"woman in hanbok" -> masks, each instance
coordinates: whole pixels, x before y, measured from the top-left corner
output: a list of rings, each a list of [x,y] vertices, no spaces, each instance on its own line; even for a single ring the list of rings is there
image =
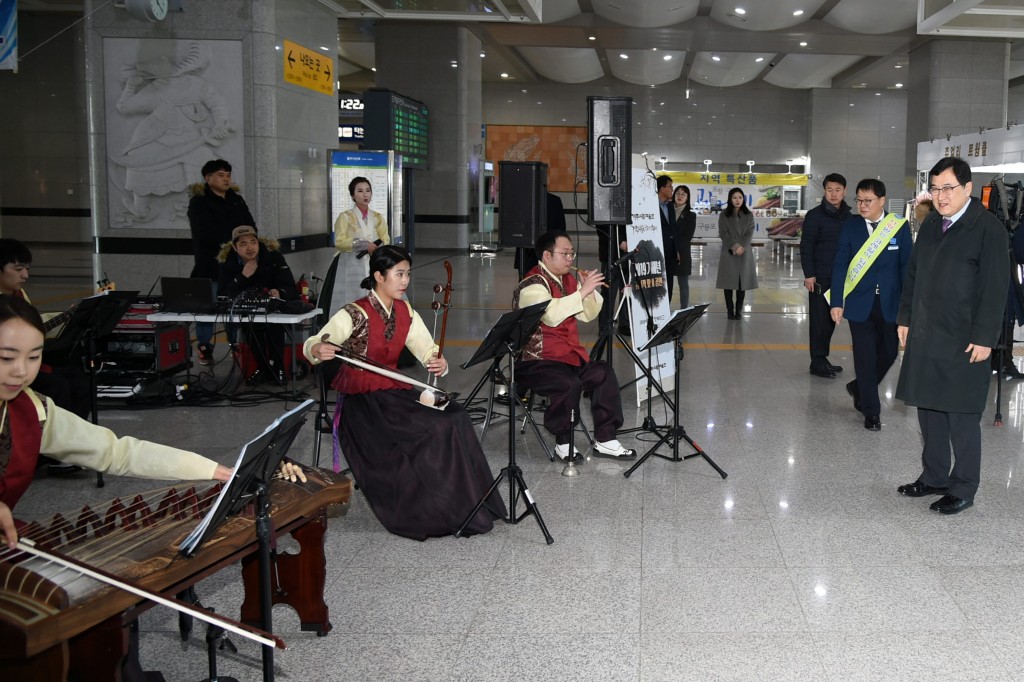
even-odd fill
[[[339,468],[339,446],[371,508],[384,526],[394,534],[418,540],[455,533],[494,480],[466,410],[453,401],[443,411],[419,403],[420,390],[382,374],[344,362],[332,385],[339,393],[335,417],[335,466]],[[448,365],[423,322],[404,297],[410,281],[411,256],[399,246],[379,246],[369,259],[370,274],[361,284],[370,294],[342,307],[318,333],[305,342],[304,353],[315,364],[335,358],[336,354],[365,357],[372,363],[395,369],[402,348],[406,348],[435,376],[447,374]],[[494,519],[506,516],[505,505],[495,491],[462,532],[466,535],[484,533],[492,529]]]

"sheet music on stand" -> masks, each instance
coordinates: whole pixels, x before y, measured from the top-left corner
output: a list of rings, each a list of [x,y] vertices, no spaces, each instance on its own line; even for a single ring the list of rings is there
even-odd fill
[[[644,343],[637,347],[637,351],[644,351],[650,346],[655,347],[672,342],[673,338],[682,338],[702,316],[710,304],[697,304],[675,311],[667,321]]]
[[[206,541],[227,516],[238,513],[255,497],[250,485],[256,479],[268,482],[276,471],[298,430],[305,420],[305,415],[314,403],[314,399],[309,399],[277,418],[259,435],[243,445],[234,465],[234,474],[223,486],[216,500],[200,523],[179,545],[179,551],[185,555],[191,555]],[[285,441],[277,441],[280,435],[284,436]]]

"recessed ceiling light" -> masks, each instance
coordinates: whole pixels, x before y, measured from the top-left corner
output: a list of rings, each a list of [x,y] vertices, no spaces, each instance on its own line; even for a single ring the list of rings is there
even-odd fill
[[[903,87],[903,83],[898,83],[900,82],[894,84],[896,88],[901,88]]]
[[[763,57],[759,57],[754,60],[757,64],[758,63],[765,61]]]
[[[656,52],[658,48],[653,46],[652,51]]]
[[[590,35],[592,36],[588,36],[588,40],[593,41],[597,40],[596,39],[596,36]]]
[[[663,58],[664,61],[668,61],[672,60],[673,56],[671,55],[664,55]]]
[[[528,90],[524,88],[522,89],[521,90],[522,93],[527,93],[528,91]]]
[[[483,52],[481,52],[480,55],[481,58],[485,58],[486,54]]]
[[[621,59],[628,59],[629,57],[628,55],[624,53],[620,53],[620,55],[619,55]]]
[[[798,44],[802,47],[806,47],[808,44],[807,42],[803,41],[802,41]]]
[[[734,10],[736,14],[741,15],[741,16],[746,14],[746,10],[742,8],[738,7]]]
[[[325,46],[320,46],[320,49],[324,51],[329,51],[329,48]]]
[[[509,74],[505,72],[502,72],[500,75],[501,78],[509,78]]]
[[[712,60],[717,62],[721,61],[721,57],[717,55],[712,55]]]
[[[378,71],[377,70],[375,67],[371,67],[371,71],[374,72]]]
[[[793,12],[793,16],[799,16],[803,15],[804,11],[805,10],[799,9],[798,9]]]

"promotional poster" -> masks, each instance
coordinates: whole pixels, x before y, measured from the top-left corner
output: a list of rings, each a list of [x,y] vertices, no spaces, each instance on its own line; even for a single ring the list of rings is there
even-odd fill
[[[646,170],[643,156],[632,155],[632,224],[626,226],[628,249],[637,249],[637,255],[628,266],[630,286],[625,290],[628,297],[632,344],[634,349],[644,344],[669,318],[671,313],[665,278],[665,264],[655,177]],[[670,343],[655,347],[651,352],[651,371],[665,391],[669,391],[673,385],[675,368],[673,350]],[[647,380],[639,367],[634,366],[638,406],[647,396]],[[646,362],[648,357],[645,351],[638,354]]]

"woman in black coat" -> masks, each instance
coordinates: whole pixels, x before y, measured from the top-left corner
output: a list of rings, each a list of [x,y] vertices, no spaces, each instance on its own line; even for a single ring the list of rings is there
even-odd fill
[[[670,210],[670,228],[676,254],[666,254],[666,259],[675,256],[674,271],[679,283],[680,299],[680,308],[685,308],[689,306],[689,291],[688,278],[692,270],[692,262],[690,244],[695,232],[696,224],[696,216],[690,205],[690,189],[684,185],[679,185],[674,188]],[[670,272],[674,269],[669,267]]]

